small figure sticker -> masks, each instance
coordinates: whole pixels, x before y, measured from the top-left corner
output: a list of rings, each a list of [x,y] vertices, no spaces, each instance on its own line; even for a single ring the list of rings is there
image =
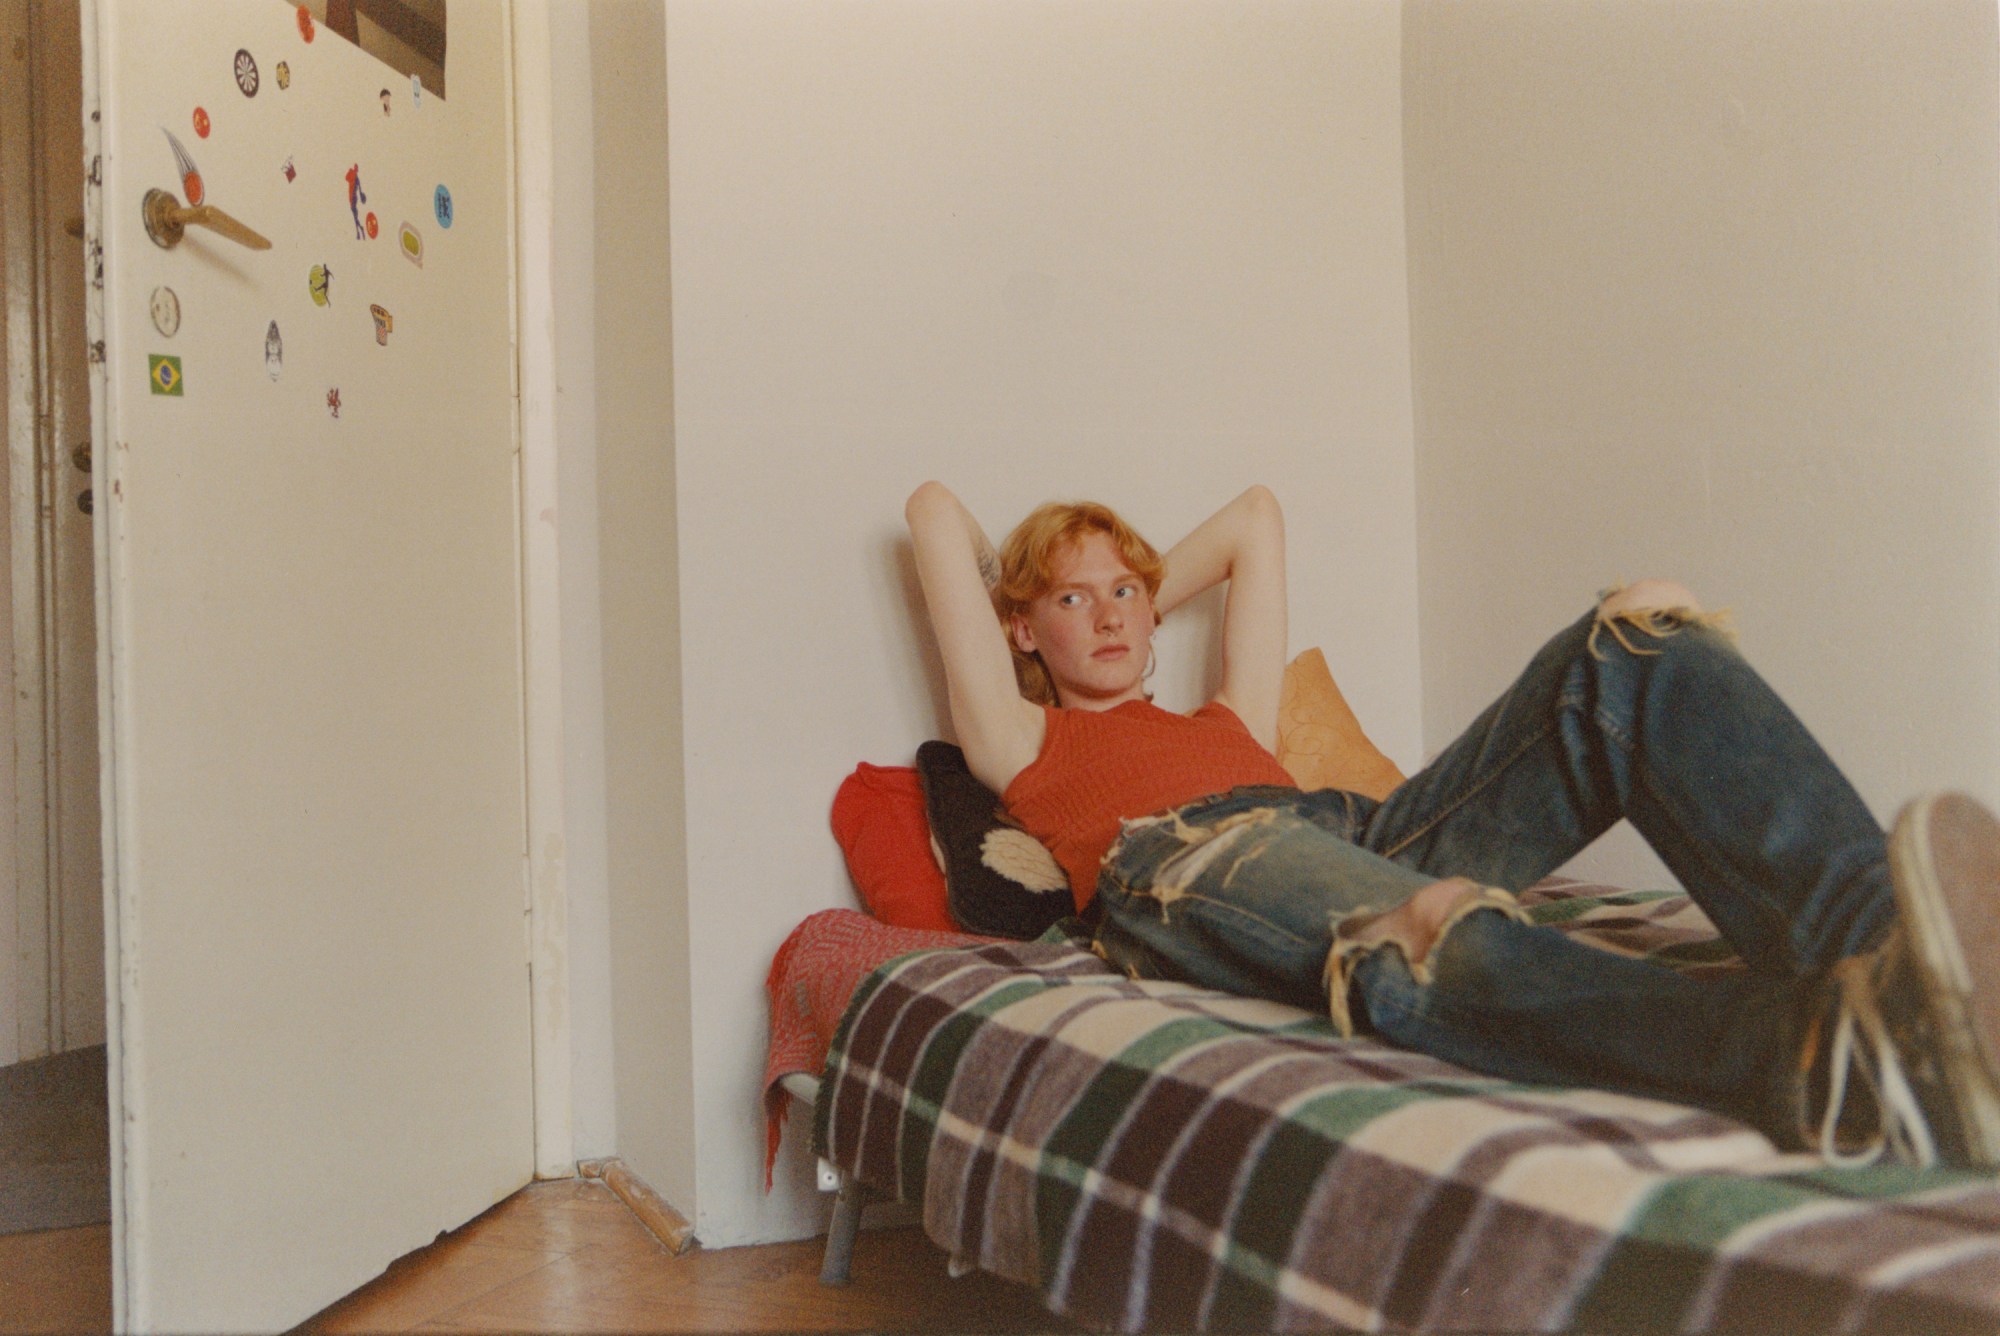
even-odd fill
[[[181,368],[181,360],[178,356],[160,355],[149,355],[149,377],[152,395],[183,397],[184,380]]]
[[[338,387],[332,387],[327,391],[326,402],[331,417],[337,420],[340,416],[341,406],[341,395]]]
[[[205,188],[198,168],[182,144],[169,132],[162,127],[163,133],[168,140],[181,175],[183,190],[188,206],[195,207],[201,204],[205,196]]]
[[[288,183],[294,181],[296,177],[296,171],[293,160],[290,156],[288,156],[281,169]]]
[[[394,324],[392,314],[379,304],[372,304],[370,310],[374,323],[378,345],[387,346]]]
[[[451,193],[445,185],[439,183],[434,194],[434,209],[437,221],[441,228],[448,229],[452,226],[454,217]]]
[[[348,191],[348,200],[355,227],[357,239],[366,239],[366,232],[359,207],[367,198],[360,181],[358,163],[350,166],[345,175]]]
[[[330,283],[332,275],[330,269],[323,264],[315,264],[309,272],[309,293],[315,305],[323,307],[328,306],[330,299]]]
[[[156,328],[163,337],[171,338],[177,331],[180,323],[181,313],[177,295],[171,287],[161,286],[153,289],[149,304],[151,318]]]
[[[404,257],[421,268],[423,260],[423,243],[420,235],[413,225],[405,222],[400,225],[399,234],[399,247]]]
[[[238,49],[235,55],[233,71],[239,90],[247,97],[254,97],[259,89],[259,72],[255,61],[248,49]]]
[[[306,4],[299,4],[296,10],[297,24],[303,40],[309,44],[313,42],[315,35],[315,28],[314,19],[311,11]]]
[[[268,326],[264,347],[264,360],[268,376],[273,381],[278,380],[282,370],[283,358],[283,346],[278,323],[273,319]]]
[[[392,101],[390,89],[383,87],[379,93],[379,98],[382,112],[385,117],[392,114]]]
[[[198,137],[205,139],[210,135],[211,123],[209,115],[203,107],[198,106],[194,109],[192,117],[193,127]]]
[[[275,75],[278,86],[281,91],[288,89],[290,84],[290,70],[288,62],[280,61],[275,67]]]
[[[375,213],[369,212],[365,218],[365,227],[366,237],[371,240],[377,237],[379,229],[378,219]]]

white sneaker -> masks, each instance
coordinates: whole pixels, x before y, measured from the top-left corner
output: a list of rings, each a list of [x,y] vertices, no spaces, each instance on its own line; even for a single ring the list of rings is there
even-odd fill
[[[1914,800],[1899,814],[1889,838],[1889,867],[1900,919],[1881,948],[1835,967],[1839,999],[1830,1063],[1828,1104],[1821,1128],[1822,1148],[1835,1163],[1866,1162],[1887,1147],[1909,1162],[2000,1167],[2000,821],[1967,795],[1937,792]],[[1833,1136],[1851,1069],[1857,1069],[1876,1095],[1881,1129],[1861,1155],[1837,1154]]]

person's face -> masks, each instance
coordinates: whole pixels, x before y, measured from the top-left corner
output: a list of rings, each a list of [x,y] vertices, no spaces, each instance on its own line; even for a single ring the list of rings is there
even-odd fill
[[[1040,654],[1055,685],[1060,704],[1066,707],[1104,709],[1131,699],[1143,699],[1143,679],[1148,663],[1150,638],[1157,622],[1144,581],[1131,571],[1108,535],[1092,531],[1059,555],[1054,565],[1052,586],[1010,621],[1015,644],[1025,652]]]

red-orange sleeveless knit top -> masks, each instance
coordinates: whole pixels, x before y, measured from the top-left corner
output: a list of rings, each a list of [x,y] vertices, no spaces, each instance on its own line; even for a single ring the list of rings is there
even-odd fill
[[[1103,712],[1045,707],[1047,734],[1037,758],[1015,776],[1002,797],[1005,807],[1027,832],[1049,847],[1068,876],[1079,912],[1093,896],[1100,862],[1120,832],[1119,820],[1147,816],[1243,785],[1296,785],[1290,776],[1226,705],[1213,700],[1190,715],[1177,715],[1137,699]]]

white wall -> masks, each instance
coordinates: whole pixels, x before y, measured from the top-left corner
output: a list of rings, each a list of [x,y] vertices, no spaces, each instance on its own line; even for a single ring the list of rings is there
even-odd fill
[[[666,255],[667,141],[664,0],[593,0],[587,5],[594,141],[578,148],[594,158],[592,313],[596,330],[592,393],[596,431],[596,498],[602,641],[604,836],[603,930],[607,936],[609,1015],[584,1006],[590,970],[572,954],[579,1001],[573,1032],[580,1080],[576,1123],[579,1154],[605,1153],[596,1136],[610,1126],[618,1155],[684,1213],[694,1210],[696,1156],[680,684],[681,652],[673,415],[673,352],[668,319],[672,293]],[[613,1076],[612,1108],[588,1102],[582,1082],[588,1054],[608,1050]]]
[[[854,901],[826,820],[835,785],[859,760],[898,763],[945,727],[901,531],[902,500],[926,476],[947,479],[996,534],[1049,495],[1101,495],[1166,542],[1253,480],[1277,487],[1290,517],[1294,645],[1322,644],[1369,727],[1406,764],[1418,750],[1415,542],[1401,171],[1399,5],[1190,0],[1170,6],[1008,2],[674,3],[668,4],[674,482],[677,502],[696,1175],[693,1203],[670,1191],[710,1247],[802,1234],[822,1226],[795,1130],[772,1197],[761,1196],[758,1088],[766,1020],[761,981],[775,946],[810,911]],[[1163,703],[1193,705],[1203,670],[1198,609],[1171,628],[1159,678]],[[610,572],[613,487],[600,478]]]
[[[599,548],[596,263],[594,235],[598,225],[592,35],[589,8],[582,0],[555,0],[545,13],[551,75],[550,260],[556,503],[537,519],[554,530],[559,588],[559,656],[552,665],[560,677],[560,848],[533,851],[536,861],[565,884],[565,960],[568,968],[572,1156],[583,1159],[611,1155],[617,1150],[607,858],[605,733],[608,715],[604,690]],[[623,126],[624,116],[606,116],[607,127]]]
[[[792,3],[600,0],[590,7],[596,380],[611,1018],[578,1022],[580,1137],[588,1023],[612,1032],[618,1150],[696,1222],[710,1247],[817,1229],[796,1123],[772,1199],[757,1192],[763,969],[781,936],[812,909],[852,901],[824,820],[834,785],[858,759],[895,763],[944,726],[898,521],[902,497],[926,475],[950,480],[996,532],[1045,495],[1103,495],[1164,541],[1250,479],[1277,485],[1291,513],[1295,647],[1322,643],[1376,737],[1407,767],[1452,737],[1546,633],[1617,576],[1675,573],[1738,611],[1747,646],[1886,815],[1909,789],[1949,781],[1998,797],[1996,640],[1994,15],[1985,3],[1274,4]],[[1194,698],[1206,607],[1169,629],[1162,699]],[[1665,876],[1627,848],[1593,862],[1628,880]],[[672,157],[672,254],[661,243]]]
[[[1996,433],[1996,14],[1991,0],[1769,0],[1756,4],[1411,1],[1406,7],[1405,98],[1426,747],[1440,747],[1507,681],[1539,641],[1618,576],[1675,575],[1737,612],[1744,646],[1884,817],[1916,789],[1950,783],[2000,798],[2000,563],[2000,433]],[[1624,845],[1591,869],[1656,882],[1665,872]]]

